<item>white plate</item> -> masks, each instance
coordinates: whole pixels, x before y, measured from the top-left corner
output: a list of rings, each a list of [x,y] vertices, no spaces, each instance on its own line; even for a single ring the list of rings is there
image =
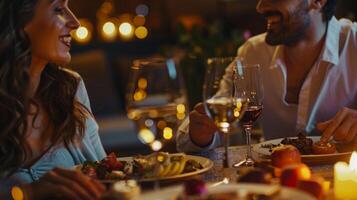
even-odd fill
[[[220,185],[216,187],[208,187],[208,193],[212,194],[224,192],[232,192],[236,191],[239,193],[249,193],[266,194],[276,190],[280,187],[281,189],[279,194],[273,199],[280,200],[317,200],[312,196],[302,191],[294,189],[274,185],[252,184],[228,184],[224,185]],[[158,191],[154,191],[145,193],[135,199],[146,200],[175,200],[184,193],[184,188],[181,184],[180,186],[175,186],[162,189]]]
[[[328,154],[317,154],[301,155],[302,161],[306,163],[332,163],[337,161],[338,160],[343,160],[347,157],[348,157],[353,153],[351,152],[336,152],[338,153]],[[272,152],[269,151],[269,148],[262,148],[261,145],[275,144],[275,145],[280,143],[284,138],[278,138],[280,139],[275,139],[266,141],[258,144],[254,144],[252,148],[253,148],[253,152],[254,151],[261,155],[269,158]],[[307,137],[312,139],[314,143],[320,140],[320,136],[308,136],[310,137]],[[292,138],[297,138],[295,137],[289,137]]]
[[[190,155],[186,155],[186,159],[190,160],[194,160],[201,164],[203,168],[195,171],[194,172],[184,173],[178,175],[161,177],[160,176],[159,180],[170,180],[186,178],[192,176],[198,175],[208,171],[209,170],[213,167],[213,163],[210,159],[203,157]],[[117,159],[121,161],[132,161],[133,159],[133,157],[121,157]],[[157,178],[144,178],[137,181],[144,182],[157,180]],[[75,165],[75,169],[81,169],[81,165],[77,165],[76,167]],[[104,182],[111,182],[111,180],[104,180]],[[169,154],[172,155],[176,155],[174,154]],[[178,154],[181,155],[183,154]]]

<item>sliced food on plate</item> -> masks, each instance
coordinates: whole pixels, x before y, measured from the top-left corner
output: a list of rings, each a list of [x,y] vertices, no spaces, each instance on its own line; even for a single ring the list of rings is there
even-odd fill
[[[163,152],[159,152],[144,156],[140,155],[132,157],[119,158],[113,153],[109,154],[106,158],[98,162],[86,161],[79,168],[83,173],[93,178],[101,180],[114,180],[135,179],[162,178],[176,176],[187,173],[195,172],[201,170],[205,167],[207,168],[207,162],[204,167],[197,159],[193,159],[197,156],[189,156],[183,153],[171,154]],[[201,158],[207,160],[209,159]]]

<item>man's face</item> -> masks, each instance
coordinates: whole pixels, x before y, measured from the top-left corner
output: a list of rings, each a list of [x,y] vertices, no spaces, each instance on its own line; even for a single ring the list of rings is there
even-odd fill
[[[307,29],[310,25],[311,21],[310,17],[308,13],[309,9],[309,5],[308,0],[259,0],[257,7],[257,11],[265,17],[267,21],[267,31],[266,42],[270,45],[291,45],[297,42],[304,37]]]

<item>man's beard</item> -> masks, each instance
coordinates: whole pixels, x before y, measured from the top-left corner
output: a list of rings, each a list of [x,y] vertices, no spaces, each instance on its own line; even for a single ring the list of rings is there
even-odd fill
[[[280,13],[275,13],[281,16],[281,22],[277,30],[272,29],[267,31],[266,39],[265,40],[267,44],[275,46],[276,45],[292,45],[294,44],[304,37],[305,33],[307,29],[310,25],[311,24],[311,20],[307,12],[308,12],[308,6],[306,1],[302,1],[297,8],[290,16],[289,22],[285,22],[284,19],[283,15]]]

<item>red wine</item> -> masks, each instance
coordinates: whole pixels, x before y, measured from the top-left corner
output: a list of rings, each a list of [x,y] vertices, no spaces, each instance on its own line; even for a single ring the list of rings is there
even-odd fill
[[[240,121],[243,126],[246,125],[250,125],[252,124],[258,119],[262,112],[262,106],[248,106],[245,111],[244,115]]]

